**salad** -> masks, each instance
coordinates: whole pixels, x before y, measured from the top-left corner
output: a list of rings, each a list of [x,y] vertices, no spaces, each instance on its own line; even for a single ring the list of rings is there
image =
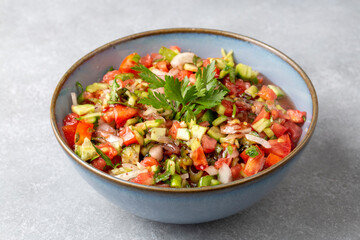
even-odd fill
[[[177,188],[182,188],[212,186],[251,176],[277,163],[287,156],[296,145],[302,133],[301,126],[306,119],[306,113],[296,109],[280,87],[274,85],[263,75],[244,64],[234,62],[233,51],[221,50],[222,57],[202,58],[191,52],[182,52],[178,46],[161,47],[158,53],[153,53],[141,56],[135,52],[125,58],[118,69],[110,67],[101,80],[83,88],[81,84],[77,82],[78,94],[71,92],[72,104],[72,112],[65,117],[62,129],[67,143],[81,159],[96,168],[118,178],[141,184]]]

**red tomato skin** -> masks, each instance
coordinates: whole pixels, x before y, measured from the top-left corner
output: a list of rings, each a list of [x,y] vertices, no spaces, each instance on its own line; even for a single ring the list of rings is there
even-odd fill
[[[263,107],[259,114],[255,119],[252,124],[253,124],[260,120],[264,118],[269,119],[270,119],[270,112],[267,112],[265,109],[265,107]]]
[[[301,136],[302,132],[302,128],[300,127],[296,124],[290,121],[286,121],[284,124],[284,126],[288,128],[288,132],[290,136],[291,140],[293,144],[294,147],[299,140]]]
[[[203,170],[208,167],[208,163],[202,147],[200,145],[192,154],[192,156],[193,164],[197,170]]]
[[[180,53],[181,52],[181,48],[178,46],[170,46],[170,48],[169,49],[173,51],[176,51]]]
[[[283,158],[276,155],[272,153],[270,153],[266,159],[265,163],[265,167],[267,168],[277,163],[283,159]]]
[[[118,128],[123,127],[126,122],[129,119],[137,115],[138,113],[137,109],[136,109],[121,105],[116,105],[114,109],[114,116],[117,127]]]
[[[101,144],[96,147],[98,148],[106,155],[111,159],[113,159],[118,153],[116,149],[109,143],[104,143],[106,144]]]
[[[161,54],[157,53],[151,53],[151,57],[153,60],[154,61],[164,58],[163,57]]]
[[[219,167],[220,169],[222,165],[225,164],[229,166],[230,166],[231,160],[231,158],[219,158],[214,164],[215,168],[219,169]]]
[[[75,144],[78,145],[82,145],[83,141],[84,143],[85,138],[87,138],[90,140],[92,135],[93,129],[93,125],[92,123],[88,123],[84,121],[79,121],[79,123],[77,124],[75,136],[75,138],[77,134],[79,136],[78,141],[75,141]]]
[[[138,55],[137,53],[133,53],[129,55],[122,61],[122,62],[119,68],[119,72],[122,73],[130,73],[137,74],[137,71],[130,69],[133,67],[138,63],[132,59],[137,55]]]
[[[230,117],[232,116],[233,112],[233,105],[236,103],[233,103],[227,100],[222,100],[221,104],[225,107],[225,110],[224,115]]]
[[[150,55],[150,54],[145,55],[147,56],[142,57],[139,61],[139,63],[143,65],[148,68],[150,68],[152,66],[153,62],[153,60],[151,56]]]
[[[148,167],[150,167],[156,165],[154,166],[158,166],[160,165],[158,161],[155,158],[151,157],[146,157],[140,162],[143,166]]]
[[[69,114],[64,118],[63,123],[64,126],[77,124],[79,121],[75,118],[79,118],[79,115],[75,113],[71,113]]]
[[[287,156],[291,151],[292,147],[292,144],[290,138],[288,134],[285,134],[278,138],[279,139],[269,140],[268,142],[271,146],[271,148],[270,149],[266,149],[267,152],[272,153],[278,156],[283,158]]]
[[[140,184],[145,185],[153,185],[154,183],[153,173],[151,172],[144,172],[146,173],[141,173],[136,177],[130,180],[131,182]]]
[[[214,139],[206,135],[204,135],[201,140],[201,145],[203,148],[204,153],[209,153],[214,152],[216,147],[217,141]]]
[[[169,70],[167,65],[169,64],[165,61],[160,61],[155,64],[156,68],[157,68],[162,71],[164,72],[168,72]]]
[[[121,138],[122,138],[124,143],[126,146],[130,145],[134,143],[138,143],[138,142],[135,135],[132,130],[128,127],[126,127],[122,129],[119,134]]]
[[[261,89],[258,93],[258,97],[259,96],[265,100],[274,100],[278,97],[277,96],[273,90],[264,85],[263,85]]]
[[[114,71],[110,71],[106,73],[103,77],[102,82],[107,83],[111,82],[110,81],[115,79],[115,76],[121,73],[119,70],[112,70]]]
[[[245,164],[248,160],[249,158],[249,157],[246,153],[246,148],[240,155],[240,156],[243,160]]]
[[[274,133],[277,136],[275,137],[279,137],[286,133],[288,129],[289,128],[285,127],[282,125],[278,123],[274,122],[272,126],[270,128]]]
[[[106,167],[106,163],[104,159],[100,157],[96,159],[91,162],[91,166],[92,165],[96,168],[102,171],[104,171],[105,167]]]
[[[180,123],[176,121],[173,121],[173,125],[172,126],[169,130],[169,133],[168,134],[175,140],[177,135],[177,131],[180,127],[181,129]]]
[[[295,123],[304,123],[304,118],[306,118],[306,112],[302,112],[298,110],[294,110],[290,109],[286,111],[289,116],[291,121]]]
[[[260,150],[260,154],[257,156],[253,158],[250,157],[247,161],[245,165],[244,172],[247,176],[251,176],[257,173],[263,169],[265,161],[264,154],[264,152],[258,148]]]
[[[189,76],[189,80],[190,84],[194,85],[196,82],[196,74],[192,74]]]
[[[193,73],[191,71],[185,70],[180,70],[176,77],[180,80],[178,81],[182,81],[185,77],[191,78],[190,77]]]
[[[232,179],[235,180],[239,179],[241,175],[240,174],[241,169],[242,171],[242,166],[239,164],[237,164],[229,169],[231,169],[232,177]]]
[[[73,150],[75,143],[75,135],[77,126],[77,122],[76,124],[63,126],[62,129],[66,140],[70,148],[71,147]]]

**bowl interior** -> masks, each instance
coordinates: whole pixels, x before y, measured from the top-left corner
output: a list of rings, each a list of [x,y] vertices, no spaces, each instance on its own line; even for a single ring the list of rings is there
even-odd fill
[[[58,129],[62,128],[62,121],[67,114],[71,111],[71,92],[77,92],[75,83],[80,82],[84,87],[97,81],[101,80],[103,76],[112,65],[116,70],[125,56],[133,52],[138,52],[142,57],[146,54],[158,51],[161,46],[166,46],[177,45],[184,51],[191,51],[204,58],[209,57],[221,57],[220,49],[223,48],[227,51],[233,50],[236,64],[240,62],[249,65],[269,78],[275,84],[281,87],[290,97],[297,109],[307,112],[307,119],[303,127],[303,132],[299,144],[303,139],[311,126],[312,130],[315,125],[317,113],[317,108],[312,104],[316,104],[316,95],[310,80],[304,81],[307,77],[305,73],[290,59],[276,50],[262,43],[252,39],[235,34],[225,33],[218,31],[201,30],[193,31],[195,30],[182,31],[156,31],[136,35],[117,40],[98,48],[81,59],[66,73],[59,86],[60,90],[56,100],[54,109],[55,119]],[[311,121],[315,115],[315,121]]]

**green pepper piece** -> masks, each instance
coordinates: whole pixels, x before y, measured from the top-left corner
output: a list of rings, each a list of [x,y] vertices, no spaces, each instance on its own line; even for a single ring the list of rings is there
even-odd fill
[[[171,176],[170,185],[172,187],[177,188],[181,188],[182,186],[182,178],[179,176],[181,175],[175,174]]]
[[[213,176],[209,175],[205,176],[204,176],[200,178],[198,185],[198,187],[203,187],[212,185],[211,184],[211,180],[213,180]]]

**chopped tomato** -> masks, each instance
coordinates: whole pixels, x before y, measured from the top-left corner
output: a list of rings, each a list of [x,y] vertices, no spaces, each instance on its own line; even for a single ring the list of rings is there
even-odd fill
[[[260,154],[253,158],[251,157],[250,156],[245,165],[244,172],[247,176],[251,176],[257,173],[263,169],[265,161],[264,154],[264,152],[258,148],[258,149],[260,152]]]
[[[152,66],[153,60],[151,56],[149,55],[151,54],[147,54],[146,56],[140,58],[139,63],[143,65],[148,68],[150,68]]]
[[[302,112],[298,110],[294,110],[290,109],[291,110],[287,110],[287,114],[289,115],[291,121],[295,123],[304,123],[304,122],[306,118],[306,112]]]
[[[114,166],[121,163],[121,157],[118,155],[116,155],[116,157],[115,155],[113,159],[111,159],[112,163]]]
[[[82,145],[83,141],[84,143],[85,138],[89,138],[87,139],[91,140],[91,138],[93,130],[93,125],[92,123],[88,123],[82,120],[77,124],[75,136],[75,144],[78,145]]]
[[[96,159],[91,162],[91,166],[92,165],[96,168],[102,171],[105,169],[106,165],[106,163],[104,159],[100,157]]]
[[[278,123],[274,122],[272,126],[271,125],[271,130],[273,131],[277,138],[278,137],[279,137],[283,135],[288,129],[289,128],[285,127],[282,125]]]
[[[235,81],[235,85],[237,89],[237,95],[240,95],[244,93],[246,89],[250,87],[252,85],[248,82],[246,82],[240,79],[238,79]]]
[[[129,181],[136,183],[146,185],[153,185],[154,183],[153,173],[151,172],[147,172],[143,173],[140,173],[139,175]]]
[[[290,121],[286,121],[284,124],[284,126],[288,128],[288,132],[290,136],[291,140],[293,142],[293,146],[294,145],[298,142],[300,138],[302,133],[302,129],[296,124]]]
[[[216,146],[217,142],[214,138],[212,138],[205,134],[205,136],[204,134],[201,140],[201,146],[203,147],[203,151],[206,153],[210,153],[215,151]]]
[[[240,171],[241,173],[242,168],[241,164],[237,164],[229,169],[231,169],[232,177],[232,179],[235,180],[239,179],[241,176]]]
[[[233,105],[236,104],[232,102],[227,100],[222,100],[221,104],[225,107],[225,110],[224,115],[230,117],[232,116],[233,112]]]
[[[276,155],[272,153],[270,153],[266,159],[265,163],[265,167],[269,167],[277,163],[283,159],[283,158]]]
[[[110,123],[115,120],[114,108],[110,108],[103,110],[104,111],[101,117],[103,121],[104,120],[106,123]]]
[[[231,158],[219,158],[214,164],[215,168],[219,169],[219,167],[220,169],[222,165],[225,164],[229,166],[230,166],[231,160]]]
[[[125,145],[127,146],[134,143],[138,143],[135,133],[128,127],[126,127],[122,129],[119,134],[121,138],[122,138]]]
[[[107,83],[111,82],[110,81],[115,79],[115,76],[121,73],[119,70],[112,70],[114,71],[110,71],[106,73],[103,77],[102,82]]]
[[[120,81],[120,83],[122,87],[123,88],[124,88],[128,85],[130,85],[130,86],[134,84],[135,80],[133,79],[128,79],[124,81],[118,80],[118,84]]]
[[[79,115],[75,113],[71,113],[69,114],[64,118],[63,122],[64,126],[69,125],[73,125],[78,123],[79,121],[75,118],[79,118]]]
[[[189,80],[190,84],[194,85],[196,82],[196,74],[192,74],[189,76]]]
[[[271,146],[271,148],[266,150],[267,151],[276,155],[283,158],[287,156],[291,151],[291,142],[290,138],[288,134],[285,134],[278,138],[279,139],[269,140],[268,142]]]
[[[120,73],[132,73],[136,74],[137,73],[136,71],[131,69],[133,67],[137,64],[140,58],[140,57],[137,53],[133,53],[129,55],[122,61],[122,62],[119,68]]]
[[[175,51],[180,53],[181,52],[181,48],[178,46],[170,46],[169,50],[170,48],[170,50]]]
[[[155,67],[164,72],[168,72],[169,70],[167,65],[169,64],[165,61],[160,61],[156,63],[155,66]]]
[[[185,70],[180,70],[176,77],[180,80],[178,81],[182,81],[185,77],[191,78],[190,77],[193,73],[191,71]]]
[[[208,163],[202,147],[200,145],[192,154],[192,156],[193,164],[197,170],[204,170],[207,166],[208,168]]]
[[[180,127],[181,129],[180,123],[176,121],[173,121],[173,124],[169,131],[169,135],[174,139],[176,139],[177,133],[177,131]]]
[[[163,57],[161,54],[157,53],[151,53],[151,57],[153,60],[154,61],[164,58]]]
[[[121,105],[117,105],[114,109],[114,116],[116,124],[118,128],[124,126],[125,122],[129,119],[137,115],[138,113],[137,109],[136,109]]]
[[[246,153],[246,148],[240,155],[240,156],[243,160],[245,164],[248,160],[249,158],[249,157]]]
[[[71,148],[73,148],[75,143],[75,137],[77,125],[77,122],[76,124],[70,125],[66,125],[62,127],[63,132],[66,140],[68,144]]]
[[[96,147],[98,148],[106,155],[111,159],[113,159],[118,153],[116,149],[109,143],[104,143],[106,144],[101,144]]]
[[[262,109],[255,119],[252,124],[253,124],[260,120],[264,118],[269,119],[270,119],[270,112],[268,112],[264,109],[266,108],[264,106]]]
[[[262,99],[267,100],[274,100],[278,97],[277,96],[273,90],[264,85],[263,85],[261,89],[258,93],[258,97],[259,95]]]
[[[271,115],[274,121],[275,120],[279,118],[279,110],[274,109],[272,110],[271,111]]]
[[[151,157],[146,157],[140,162],[143,166],[148,167],[150,167],[156,165],[154,166],[158,166],[160,165],[158,161],[155,158]]]

